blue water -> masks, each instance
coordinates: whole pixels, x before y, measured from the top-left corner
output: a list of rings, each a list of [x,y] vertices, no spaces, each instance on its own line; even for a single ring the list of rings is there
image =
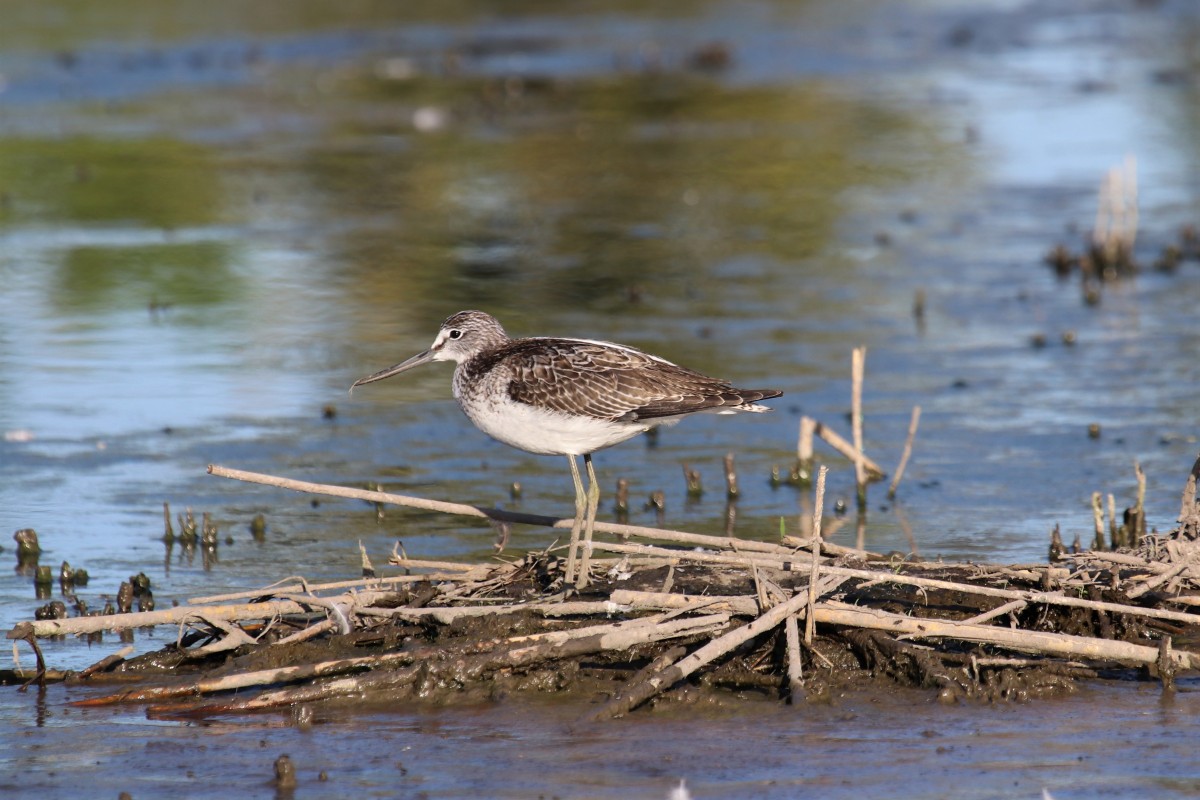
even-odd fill
[[[358,574],[360,541],[380,565],[398,538],[411,556],[467,560],[488,557],[494,532],[476,521],[327,500],[207,477],[209,463],[301,478],[565,516],[573,507],[563,459],[529,456],[485,439],[452,406],[448,366],[433,366],[347,396],[351,381],[426,348],[447,314],[474,306],[496,314],[514,334],[572,335],[621,341],[739,383],[784,389],[772,415],[697,419],[596,456],[603,487],[630,480],[634,523],[655,523],[644,498],[663,489],[667,526],[720,533],[726,520],[721,457],[736,453],[741,489],[735,533],[760,538],[800,527],[805,497],[767,479],[794,458],[799,415],[807,413],[848,434],[850,348],[867,345],[867,451],[891,472],[898,460],[913,405],[924,409],[915,451],[895,504],[874,486],[861,544],[882,551],[1000,562],[1043,560],[1052,527],[1091,539],[1091,492],[1113,493],[1119,511],[1134,501],[1134,461],[1146,469],[1149,524],[1169,529],[1197,446],[1197,263],[1105,287],[1099,306],[1085,305],[1076,278],[1060,283],[1040,261],[1054,243],[1080,247],[1093,223],[1101,177],[1134,155],[1138,179],[1138,257],[1147,266],[1196,214],[1195,93],[1188,58],[1198,19],[1190,4],[1164,1],[1153,9],[1065,3],[726,4],[626,9],[308,7],[301,15],[120,2],[105,16],[14,3],[0,37],[0,504],[0,558],[12,558],[11,531],[36,528],[50,566],[66,560],[92,574],[80,596],[95,608],[140,570],[151,577],[159,605],[295,576],[335,580]],[[657,797],[685,777],[698,796],[782,795],[758,786],[760,742],[741,754],[745,771],[615,769],[577,796],[634,791]],[[122,724],[132,737],[99,762],[116,765],[158,732],[217,750],[212,729],[145,723],[136,712],[66,712],[54,687],[41,713],[91,732]],[[983,751],[960,748],[986,796],[1037,796],[1039,774],[1060,798],[1092,778],[1075,766],[1022,772],[1013,793]],[[212,514],[222,533],[215,564],[162,545],[162,503]],[[28,618],[39,604],[29,575],[0,576],[0,627]],[[1178,791],[1132,761],[1114,760],[1114,796]],[[45,643],[52,666],[78,669],[117,648],[70,641]],[[431,797],[476,793],[449,756],[426,776]],[[765,771],[780,787],[815,778],[835,797],[839,779],[780,758]],[[0,739],[43,736],[23,698],[10,698]],[[569,786],[577,778],[553,760],[540,783],[511,780],[513,797]],[[831,469],[829,503],[854,497],[852,467],[822,448]],[[1104,696],[1134,719],[1154,701],[1134,687],[1114,686]],[[855,750],[879,720],[857,707],[846,724]],[[547,531],[516,527],[513,552],[547,546]],[[766,741],[789,737],[793,721],[770,713],[762,725]],[[689,501],[680,464],[700,470],[708,492]],[[339,739],[282,729],[272,734],[337,750]],[[66,768],[41,781],[49,796],[82,780]],[[77,749],[62,732],[36,745],[59,758]],[[602,737],[595,759],[616,764],[629,754]],[[866,769],[841,777],[850,792],[881,779]],[[697,67],[697,52],[716,41],[729,58]],[[884,763],[923,761],[874,741]],[[172,631],[136,635],[139,650],[160,646]],[[142,765],[156,791],[179,776]],[[716,743],[742,716],[701,728]],[[1173,744],[1146,728],[1146,746],[1171,755]],[[248,523],[262,512],[267,537],[254,541]],[[927,298],[923,321],[911,314],[918,290]],[[1067,735],[1047,714],[1046,740]],[[852,519],[833,538],[855,544]],[[671,756],[670,726],[653,734]],[[923,792],[915,765],[902,785]],[[487,755],[498,764],[515,757],[503,747]],[[370,756],[390,765],[392,742]],[[319,730],[354,733],[343,719]],[[1079,745],[1098,764],[1101,745]],[[446,753],[471,745],[451,735]],[[941,772],[959,790],[958,768]]]

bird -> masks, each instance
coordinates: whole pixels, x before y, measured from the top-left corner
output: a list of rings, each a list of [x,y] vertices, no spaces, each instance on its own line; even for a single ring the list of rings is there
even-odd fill
[[[389,378],[430,362],[454,361],[452,391],[461,410],[478,429],[502,443],[533,454],[568,456],[575,490],[575,515],[563,582],[583,589],[588,583],[588,562],[599,495],[591,454],[659,426],[670,426],[690,415],[702,412],[724,414],[770,411],[757,401],[782,396],[777,389],[742,389],[629,346],[590,339],[546,337],[511,338],[496,318],[482,311],[468,310],[453,314],[443,322],[430,348],[404,361],[355,381],[350,389]],[[582,456],[590,482],[585,492],[576,458]],[[581,528],[585,537],[580,548]]]

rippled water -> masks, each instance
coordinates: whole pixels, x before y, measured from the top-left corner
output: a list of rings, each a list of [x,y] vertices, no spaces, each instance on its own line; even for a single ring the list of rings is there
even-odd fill
[[[115,3],[110,13],[14,2],[0,31],[0,476],[0,535],[33,526],[53,566],[65,559],[93,576],[83,598],[95,606],[135,572],[150,574],[160,604],[287,577],[340,578],[357,573],[359,540],[381,562],[397,538],[413,556],[484,558],[493,532],[480,522],[391,509],[381,522],[366,504],[322,500],[206,477],[208,462],[349,486],[377,480],[396,492],[567,515],[572,487],[562,459],[529,456],[485,439],[453,408],[444,364],[345,395],[352,380],[428,347],[441,318],[464,307],[486,308],[517,334],[574,335],[622,341],[743,384],[783,388],[774,415],[697,419],[597,456],[604,487],[630,479],[636,522],[654,523],[642,500],[662,488],[671,527],[723,530],[722,455],[736,453],[742,489],[735,532],[762,538],[799,525],[800,495],[767,479],[792,460],[801,412],[848,431],[850,348],[867,345],[867,450],[890,471],[899,457],[912,405],[924,409],[915,453],[894,505],[874,486],[863,541],[869,548],[998,561],[1043,559],[1052,526],[1090,539],[1092,491],[1113,492],[1120,509],[1134,500],[1134,460],[1145,467],[1150,525],[1170,528],[1196,450],[1200,288],[1194,263],[1106,288],[1099,306],[1083,304],[1075,281],[1058,282],[1040,260],[1055,242],[1078,247],[1094,220],[1100,178],[1131,154],[1138,158],[1140,259],[1147,264],[1196,216],[1196,13],[1188,4],[996,3],[731,3],[564,9],[540,6],[301,4],[289,15],[233,4]],[[225,535],[215,565],[162,546],[162,502],[211,513]],[[27,575],[0,577],[0,625],[28,618],[39,603]],[[53,665],[78,668],[110,651],[69,641],[47,645]],[[829,500],[853,497],[852,468],[822,450],[832,468]],[[682,462],[701,471],[708,493],[687,499]],[[546,546],[547,531],[516,528],[513,548]],[[733,777],[707,777],[712,794],[738,794]],[[14,700],[4,718],[24,727],[28,709]],[[247,529],[260,511],[269,524],[261,543]],[[133,719],[77,715],[89,728]],[[659,784],[626,776],[653,797],[677,776]],[[436,797],[467,793],[449,774]],[[1134,715],[1150,701],[1117,691]],[[927,298],[922,322],[911,313],[918,290]],[[206,729],[170,730],[208,742]],[[852,544],[853,523],[834,536]]]

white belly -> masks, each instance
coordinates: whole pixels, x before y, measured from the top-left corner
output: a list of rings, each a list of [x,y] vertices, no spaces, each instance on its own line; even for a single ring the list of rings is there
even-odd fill
[[[620,443],[653,427],[645,422],[614,422],[570,415],[538,408],[503,397],[495,401],[469,405],[459,403],[462,410],[479,429],[498,441],[534,454],[583,455]]]

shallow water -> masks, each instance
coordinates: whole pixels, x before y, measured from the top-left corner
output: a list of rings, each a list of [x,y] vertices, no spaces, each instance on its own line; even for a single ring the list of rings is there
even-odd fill
[[[631,480],[634,523],[656,520],[640,503],[656,488],[666,491],[666,525],[707,532],[724,529],[721,456],[736,453],[742,490],[735,532],[763,538],[800,525],[801,495],[769,484],[770,467],[790,465],[800,412],[848,431],[850,347],[867,344],[867,450],[890,471],[899,457],[912,405],[924,409],[917,445],[895,505],[875,486],[862,542],[870,548],[993,561],[1042,560],[1053,525],[1090,540],[1092,491],[1112,492],[1120,509],[1134,501],[1134,460],[1146,468],[1149,524],[1169,529],[1196,445],[1200,287],[1194,263],[1107,288],[1098,307],[1083,304],[1077,282],[1058,282],[1040,259],[1058,241],[1077,247],[1094,219],[1100,177],[1132,153],[1138,160],[1141,260],[1146,263],[1196,215],[1196,12],[1189,4],[995,3],[714,3],[617,8],[460,5],[301,4],[287,16],[237,5],[117,3],[101,19],[80,5],[10,4],[0,36],[0,386],[0,532],[35,527],[52,566],[65,559],[92,574],[82,598],[96,607],[130,574],[148,573],[160,605],[288,577],[343,578],[358,573],[360,540],[379,565],[398,538],[414,557],[486,558],[494,533],[480,522],[324,500],[206,477],[208,462],[348,486],[377,480],[395,492],[569,514],[572,488],[563,460],[517,453],[478,434],[449,401],[449,368],[433,367],[345,395],[352,380],[428,347],[442,317],[463,307],[487,308],[517,334],[560,334],[619,340],[742,384],[783,388],[774,415],[697,419],[597,456],[601,481]],[[223,532],[216,563],[162,546],[162,503],[211,513]],[[68,715],[83,733],[117,724],[205,743],[218,766],[244,734],[146,722],[136,713]],[[679,776],[730,796],[738,778],[614,771],[614,782],[657,796]],[[27,575],[0,577],[0,626],[29,618],[39,602]],[[116,648],[47,642],[52,665],[77,669]],[[1136,687],[1113,685],[1104,696],[1131,719],[1157,701]],[[445,797],[474,791],[450,759],[426,778]],[[9,698],[0,737],[32,735],[25,698]],[[853,497],[852,468],[822,450],[831,467],[830,500]],[[343,720],[304,735],[335,751],[356,726]],[[1134,763],[1116,762],[1117,794],[1147,786]],[[688,501],[680,463],[701,470],[708,493]],[[515,528],[512,548],[545,547],[547,531]],[[464,724],[459,710],[415,717],[418,725]],[[1000,794],[1000,771],[978,756],[983,785]],[[878,720],[866,710],[844,724],[865,738]],[[574,780],[549,763],[539,792]],[[60,755],[73,751],[63,730],[38,745]],[[780,737],[796,719],[791,710],[762,724]],[[736,716],[696,726],[717,742]],[[1066,735],[1053,714],[1031,738]],[[910,312],[918,289],[928,298],[922,324]],[[269,525],[261,542],[247,528],[260,511]],[[877,781],[854,762],[847,786]],[[46,696],[47,714],[62,715],[60,687]],[[619,763],[625,756],[596,743],[596,759]],[[809,777],[782,761],[776,781]],[[165,630],[137,640],[146,649],[171,638]],[[118,747],[103,760],[116,770],[129,750]],[[63,773],[46,785],[67,788],[79,775]],[[833,536],[853,544],[853,522]],[[408,725],[383,714],[373,725]]]

